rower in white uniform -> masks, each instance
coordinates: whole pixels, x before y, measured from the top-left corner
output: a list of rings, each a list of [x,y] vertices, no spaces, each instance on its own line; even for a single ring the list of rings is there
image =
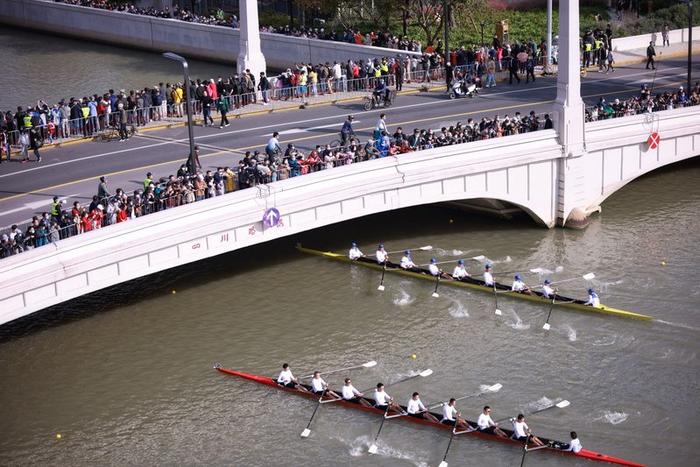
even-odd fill
[[[388,254],[385,249],[383,244],[379,244],[377,250],[375,254],[376,259],[378,264],[383,264],[389,260]]]
[[[518,414],[517,418],[513,419],[513,439],[523,442],[531,441],[538,446],[543,446],[544,444],[540,439],[533,435],[529,427],[525,421],[524,414]]]
[[[349,259],[352,260],[356,260],[364,256],[362,252],[359,248],[356,242],[352,242],[352,244],[348,254]]]
[[[380,382],[376,386],[376,388],[374,392],[375,408],[386,411],[387,413],[392,411],[398,413],[402,413],[403,411],[400,406],[398,406],[391,397],[384,389],[384,384]]]
[[[571,441],[566,448],[562,450],[569,451],[570,451],[574,453],[577,453],[582,450],[582,445],[575,431],[570,432],[571,440]]]
[[[586,305],[596,307],[600,307],[600,300],[598,294],[592,288],[588,288],[588,300],[583,304]]]
[[[415,268],[416,268],[416,266],[412,259],[411,251],[407,249],[404,253],[404,255],[401,259],[400,263],[400,267],[405,270],[409,270]]]
[[[288,363],[284,363],[281,371],[277,379],[277,383],[282,386],[289,388],[294,388],[306,392],[309,390],[299,383],[297,379],[293,374],[290,368]]]
[[[461,413],[456,409],[456,398],[451,398],[447,404],[443,404],[443,416],[440,421],[441,423],[455,427],[455,431],[467,431],[473,428],[461,417]]]
[[[464,278],[469,277],[469,274],[466,269],[464,259],[460,259],[455,267],[452,274],[453,279],[458,280],[460,280]]]
[[[491,411],[490,406],[484,406],[482,413],[479,416],[477,422],[477,427],[479,431],[496,435],[503,438],[507,438],[507,434],[499,428],[497,423],[492,420],[491,415]]]
[[[432,257],[429,266],[428,264],[428,269],[431,275],[435,277],[439,276],[443,276],[443,274],[440,268],[439,269],[437,258],[433,257],[433,259]]]
[[[345,378],[341,393],[344,400],[350,402],[354,402],[367,407],[373,407],[370,403],[363,398],[364,394],[360,392],[353,386],[350,378]]]
[[[493,287],[494,285],[494,280],[492,272],[492,266],[489,262],[485,264],[485,269],[483,274],[484,282],[486,286]]]
[[[546,298],[550,299],[554,297],[556,292],[555,291],[551,286],[551,280],[549,279],[545,279],[542,287],[543,295]]]
[[[324,379],[320,375],[320,371],[314,371],[313,376],[311,380],[311,391],[315,394],[321,396],[326,395],[338,399],[339,397],[335,392],[329,389],[328,385]]]
[[[516,274],[514,277],[514,280],[512,284],[511,291],[522,293],[530,295],[532,293],[530,289],[524,282],[520,274]]]
[[[414,392],[408,402],[406,411],[407,411],[409,415],[418,418],[426,419],[433,422],[438,422],[437,418],[431,414],[427,408],[424,405],[420,399],[420,396],[418,392]]]

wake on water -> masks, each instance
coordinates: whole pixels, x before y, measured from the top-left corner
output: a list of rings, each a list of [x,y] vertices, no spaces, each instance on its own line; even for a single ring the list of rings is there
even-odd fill
[[[613,425],[619,424],[627,420],[629,414],[622,412],[615,412],[606,410],[603,415],[594,419],[596,421],[604,421]]]
[[[524,324],[522,320],[517,314],[514,310],[511,310],[511,313],[515,319],[515,322],[506,322],[507,325],[516,330],[526,330],[530,328],[530,324]]]
[[[414,453],[409,452],[396,449],[383,442],[381,438],[376,442],[378,449],[376,455],[406,461],[418,467],[428,467],[428,461],[421,459]],[[354,439],[349,445],[349,454],[353,457],[359,457],[366,454],[368,455],[367,450],[373,441],[373,437],[367,435],[363,435]],[[341,441],[346,442],[346,441],[341,439]]]
[[[405,291],[403,289],[399,289],[399,293],[395,295],[392,300],[393,304],[397,306],[405,306],[410,305],[415,302],[415,297],[413,297]]]
[[[689,330],[698,332],[700,329],[692,326],[680,323],[670,322],[663,320],[659,319],[655,319],[656,322],[670,326]]]
[[[569,341],[574,342],[577,340],[577,334],[576,330],[571,327],[570,325],[566,325],[567,336],[569,340]]]
[[[452,304],[448,311],[451,316],[455,318],[464,318],[469,317],[468,311],[466,305],[463,305],[462,302],[454,298],[450,298]]]

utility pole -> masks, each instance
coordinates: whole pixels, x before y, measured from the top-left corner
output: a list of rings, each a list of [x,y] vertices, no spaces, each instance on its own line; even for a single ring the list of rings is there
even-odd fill
[[[552,12],[553,8],[552,6],[553,0],[547,0],[547,54],[545,66],[545,70],[549,73],[549,69],[552,63]]]
[[[449,39],[449,0],[443,0],[443,15],[444,37],[444,51],[445,75],[447,90],[449,90],[449,88],[452,76],[452,67],[450,62]]]
[[[161,55],[166,58],[178,62],[182,65],[184,74],[185,102],[187,117],[188,136],[190,153],[188,159],[188,170],[190,174],[197,174],[197,169],[194,151],[194,141],[192,115],[192,104],[190,92],[190,80],[188,70],[188,64],[185,58],[171,52],[166,52]]]
[[[692,61],[693,23],[693,4],[692,0],[688,0],[688,25],[689,29],[688,36],[688,46],[687,69],[687,85],[686,94],[689,95],[691,90],[692,74]]]

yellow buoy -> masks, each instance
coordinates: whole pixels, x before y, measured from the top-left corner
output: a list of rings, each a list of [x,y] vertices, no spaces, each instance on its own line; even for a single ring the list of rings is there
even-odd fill
[[[415,353],[411,355],[411,358],[415,360],[416,358],[417,360],[417,356]]]
[[[172,294],[176,294],[176,291],[174,290],[172,290]]]
[[[449,219],[449,223],[453,223],[454,222],[453,219]]]
[[[666,264],[666,261],[661,261],[661,266],[666,266],[667,262]]]
[[[56,434],[56,439],[61,439],[62,437],[63,436],[59,433]]]

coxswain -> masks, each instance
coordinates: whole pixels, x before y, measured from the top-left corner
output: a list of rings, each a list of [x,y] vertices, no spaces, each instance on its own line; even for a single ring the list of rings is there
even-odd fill
[[[484,406],[482,413],[478,416],[477,425],[479,431],[496,435],[503,438],[507,438],[507,434],[499,428],[497,423],[492,420],[491,415],[491,410],[490,406]]]
[[[524,282],[519,274],[514,275],[514,280],[512,284],[511,291],[527,294],[531,294],[532,293],[530,289]]]
[[[358,403],[366,407],[373,407],[368,401],[363,398],[364,394],[359,391],[353,386],[350,378],[345,378],[343,387],[341,392],[343,400],[350,402]]]
[[[407,411],[409,415],[417,418],[421,418],[426,419],[433,422],[438,422],[438,419],[429,412],[420,399],[420,396],[418,392],[414,392],[409,400],[407,404]]]
[[[588,299],[584,304],[584,305],[596,307],[600,307],[600,300],[598,294],[592,288],[588,288]]]
[[[577,453],[582,450],[582,445],[575,431],[571,431],[570,434],[571,440],[569,444],[562,450],[566,451],[570,451],[574,453]]]
[[[467,271],[465,267],[465,263],[463,259],[459,259],[455,267],[452,274],[453,279],[457,280],[461,280],[467,277],[469,277],[469,273]]]
[[[492,266],[490,263],[486,263],[485,268],[483,275],[485,285],[491,287],[495,285],[494,280],[492,272]]]
[[[282,386],[289,388],[298,389],[307,392],[309,391],[304,386],[299,383],[296,377],[294,377],[288,363],[284,363],[281,371],[277,379],[277,383]]]
[[[379,244],[376,251],[375,256],[378,264],[383,264],[387,262],[388,262],[388,254],[385,249],[383,244]]]
[[[350,260],[357,260],[365,255],[362,252],[359,248],[356,242],[352,242],[351,247],[349,251],[348,256]]]
[[[311,391],[315,394],[321,396],[326,395],[334,398],[339,399],[339,397],[336,393],[329,389],[328,385],[324,379],[320,375],[320,371],[314,371],[313,376],[311,380]]]
[[[513,439],[523,442],[527,442],[528,439],[538,446],[543,446],[544,444],[540,439],[533,435],[529,427],[525,421],[524,414],[517,414],[517,418],[513,420]]]
[[[470,425],[462,418],[460,412],[457,411],[456,406],[456,398],[451,398],[447,404],[443,404],[443,416],[440,421],[441,423],[455,427],[455,431],[468,431],[472,429]]]
[[[401,407],[397,405],[388,393],[384,389],[384,384],[380,382],[376,386],[376,388],[374,392],[375,408],[386,411],[386,412],[393,411],[398,413],[402,412]]]
[[[413,262],[410,250],[406,250],[403,257],[401,258],[400,265],[401,268],[406,270],[410,270],[417,267],[416,266],[414,262]]]
[[[549,279],[545,279],[542,287],[543,295],[544,297],[549,299],[554,297],[556,292],[555,291],[551,286],[551,280]]]

